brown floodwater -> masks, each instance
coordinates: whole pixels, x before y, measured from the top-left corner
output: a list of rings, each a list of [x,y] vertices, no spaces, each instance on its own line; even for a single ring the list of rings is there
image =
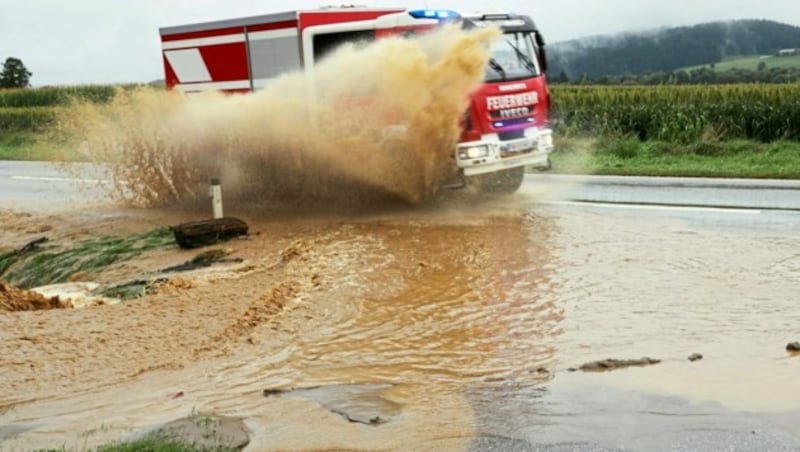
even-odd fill
[[[369,215],[354,219],[287,218],[250,220],[263,233],[233,247],[257,263],[270,240],[293,242],[300,257],[281,271],[252,270],[183,295],[198,304],[224,304],[238,284],[242,299],[277,283],[286,287],[282,311],[228,343],[223,333],[203,347],[226,349],[172,368],[162,367],[119,381],[86,382],[53,394],[40,389],[25,403],[25,383],[15,382],[17,403],[0,412],[0,449],[17,450],[46,447],[84,448],[124,438],[194,412],[242,417],[252,433],[249,450],[346,449],[379,450],[463,450],[474,448],[475,437],[500,434],[528,441],[566,441],[557,433],[580,431],[586,409],[607,414],[591,422],[592,429],[613,426],[617,435],[635,434],[617,421],[663,407],[663,399],[687,401],[670,414],[694,416],[691,406],[714,407],[714,413],[797,413],[800,409],[797,381],[800,359],[783,350],[786,343],[798,339],[797,295],[800,291],[800,233],[714,227],[664,215],[640,215],[633,211],[599,211],[538,205],[521,195],[498,206],[468,205]],[[263,391],[326,386],[367,387],[372,393],[352,403],[380,403],[388,421],[376,427],[345,420],[328,394],[314,400],[310,388],[292,395],[264,397]],[[600,373],[570,372],[585,362],[607,358],[638,358],[646,356],[662,360],[658,365]],[[74,380],[107,374],[84,367],[75,359]],[[107,357],[108,367],[123,366],[124,359],[145,359],[120,349],[121,358]],[[107,307],[97,317],[118,315],[123,308]],[[529,428],[554,425],[561,429],[531,432]],[[691,353],[703,353],[702,361],[689,362]],[[215,300],[211,286],[227,294]],[[183,321],[178,314],[160,326]],[[588,392],[593,406],[582,404]]]

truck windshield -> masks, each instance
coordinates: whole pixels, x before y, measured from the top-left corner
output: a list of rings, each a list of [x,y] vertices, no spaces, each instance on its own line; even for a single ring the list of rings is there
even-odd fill
[[[512,33],[505,33],[491,45],[491,60],[485,75],[486,81],[492,82],[523,79],[541,75],[537,61],[534,44],[529,32],[514,32]]]

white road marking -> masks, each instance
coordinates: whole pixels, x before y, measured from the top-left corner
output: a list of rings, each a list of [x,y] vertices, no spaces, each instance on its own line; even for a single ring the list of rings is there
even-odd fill
[[[715,207],[672,205],[662,205],[627,203],[596,202],[586,201],[545,201],[540,204],[572,206],[591,206],[608,208],[627,209],[654,210],[672,210],[698,212],[708,212],[717,213],[721,212],[728,213],[736,213],[752,215],[757,215],[762,214],[762,210],[749,208],[739,208],[733,207],[729,208]]]
[[[11,179],[20,180],[42,181],[59,182],[91,183],[103,183],[110,184],[115,182],[111,180],[97,179],[89,179],[75,178],[61,177],[39,176],[10,176]]]

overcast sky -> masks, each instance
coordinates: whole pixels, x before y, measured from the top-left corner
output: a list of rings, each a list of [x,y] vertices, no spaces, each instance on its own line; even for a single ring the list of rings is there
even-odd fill
[[[19,57],[33,74],[31,81],[34,86],[128,82],[144,82],[163,78],[160,52],[159,27],[301,9],[313,9],[322,4],[337,3],[323,0],[276,1],[272,0],[0,0],[0,62],[10,56]],[[490,2],[478,0],[405,0],[366,0],[354,3],[373,6],[430,7],[455,9],[464,12],[472,12],[489,6],[500,7],[531,15],[550,43],[584,36],[742,18],[769,19],[800,26],[800,2],[795,0],[503,0]]]

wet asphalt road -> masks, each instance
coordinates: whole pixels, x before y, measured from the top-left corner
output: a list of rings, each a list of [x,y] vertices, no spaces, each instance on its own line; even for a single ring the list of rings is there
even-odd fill
[[[607,176],[578,176],[539,174],[528,174],[520,192],[545,203],[570,204],[587,207],[604,205],[676,208],[701,208],[712,214],[715,209],[740,209],[794,213],[800,211],[800,181],[735,179],[625,177]],[[109,176],[97,165],[72,164],[68,167],[39,162],[0,161],[0,208],[39,210],[85,207],[102,201],[101,187],[109,182]],[[787,221],[791,221],[793,215],[786,215]]]
[[[498,400],[498,404],[506,404],[504,411],[514,411],[515,415],[490,422],[491,427],[471,443],[470,451],[546,451],[551,452],[582,451],[598,452],[625,451],[766,451],[787,452],[800,450],[800,432],[796,427],[800,417],[800,412],[776,413],[753,413],[732,411],[712,402],[705,402],[660,394],[614,389],[602,384],[582,386],[563,381],[563,375],[550,383],[543,394],[530,394],[523,406],[513,408],[514,400]],[[529,400],[537,400],[541,402],[531,404]]]
[[[604,176],[578,176],[533,174],[527,176],[523,187],[524,191],[533,192],[556,193],[561,199],[580,203],[650,205],[654,206],[747,209],[787,211],[800,211],[800,181],[790,180],[721,179],[701,178],[672,178]]]
[[[87,207],[102,201],[102,192],[97,189],[107,182],[108,178],[97,165],[79,164],[71,164],[67,166],[40,162],[8,161],[0,161],[0,208],[34,212],[52,210],[62,211],[80,207]]]

